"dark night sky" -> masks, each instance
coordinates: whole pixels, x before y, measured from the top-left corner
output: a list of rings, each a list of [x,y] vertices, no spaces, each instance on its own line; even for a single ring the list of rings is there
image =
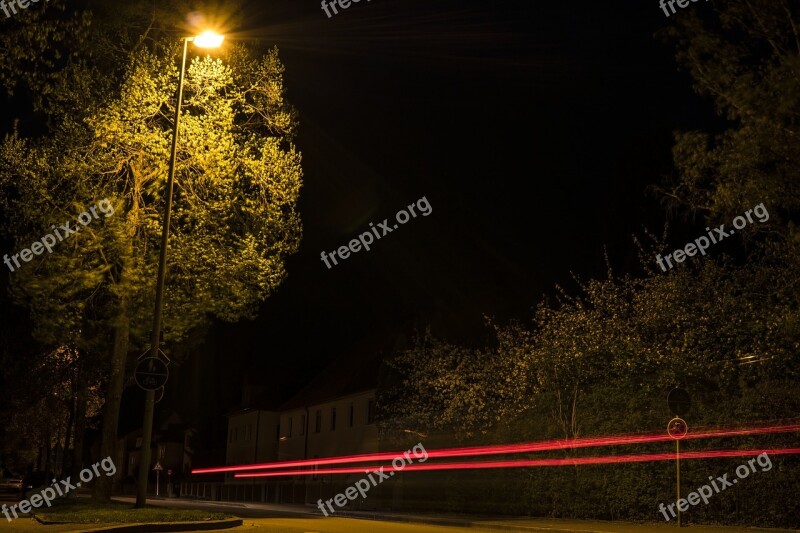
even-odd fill
[[[304,232],[300,253],[288,260],[288,279],[263,306],[257,320],[216,326],[192,362],[174,372],[173,397],[164,402],[215,420],[236,402],[243,374],[270,382],[280,376],[282,395],[303,382],[303,372],[312,372],[353,343],[437,310],[449,319],[455,338],[487,314],[502,320],[530,317],[532,307],[558,283],[572,289],[570,270],[583,277],[604,275],[604,245],[618,271],[635,270],[635,252],[630,236],[646,226],[659,232],[665,219],[656,199],[644,193],[648,184],[658,183],[671,168],[671,131],[696,126],[700,117],[711,116],[710,104],[691,95],[689,78],[677,71],[671,52],[653,34],[669,22],[655,1],[577,2],[438,0],[363,0],[328,20],[316,0],[252,1],[239,13],[237,35],[277,45],[286,68],[285,84],[301,118],[297,144],[303,155],[305,180],[300,203]],[[424,195],[433,207],[431,216],[417,218],[329,270],[320,259],[321,250],[332,251]],[[691,9],[710,9],[710,4],[696,3]]]
[[[653,36],[667,21],[655,3],[624,1],[613,7],[597,2],[364,1],[327,20],[317,2],[289,0],[264,7],[243,33],[277,43],[286,67],[285,82],[302,121],[297,142],[304,155],[305,182],[300,204],[305,229],[301,252],[288,261],[289,278],[254,321],[216,327],[206,351],[195,356],[181,409],[203,404],[202,412],[236,403],[244,373],[285,395],[323,368],[325,363],[357,341],[437,312],[447,318],[452,340],[464,341],[486,313],[501,320],[529,318],[533,306],[558,283],[574,290],[570,272],[586,277],[605,275],[604,245],[617,271],[635,271],[636,261],[631,235],[646,226],[659,233],[666,217],[646,188],[671,171],[672,131],[698,126],[698,117],[711,116],[709,103],[693,96],[687,76],[678,72],[670,51]],[[417,218],[376,243],[371,251],[357,253],[328,271],[320,259],[321,250],[330,251],[424,195],[433,207],[431,216]],[[224,420],[216,415],[215,429],[224,431]]]
[[[275,40],[286,66],[286,85],[302,119],[298,144],[304,155],[305,183],[300,205],[305,228],[301,252],[289,260],[289,279],[264,306],[257,322],[225,329],[256,367],[268,368],[285,359],[317,362],[374,331],[392,327],[436,307],[458,324],[479,321],[484,313],[503,319],[529,317],[531,307],[558,282],[572,288],[570,270],[584,276],[603,275],[603,246],[608,246],[614,265],[621,270],[635,265],[631,235],[646,225],[659,231],[665,217],[645,188],[670,170],[671,131],[689,126],[705,103],[693,98],[687,78],[677,72],[670,51],[652,35],[668,21],[654,3],[625,1],[613,8],[602,3],[433,1],[376,1],[357,4],[328,20],[316,2],[276,2],[293,6],[253,19],[249,34]],[[370,252],[359,252],[328,271],[319,254],[345,244],[373,222],[379,221],[424,195],[434,208],[431,216],[415,219],[377,243]]]

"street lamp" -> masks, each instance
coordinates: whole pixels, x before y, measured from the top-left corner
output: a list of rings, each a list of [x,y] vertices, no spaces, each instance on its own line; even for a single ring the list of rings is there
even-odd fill
[[[162,230],[154,313],[149,354],[149,358],[158,358],[159,351],[165,277],[167,248],[174,184],[174,177],[179,125],[188,42],[193,42],[197,46],[203,48],[215,48],[220,46],[224,37],[211,31],[206,31],[194,37],[185,37],[181,39],[184,43],[181,67],[179,78],[177,102],[176,106],[168,174],[166,204]],[[155,390],[146,390],[145,395],[145,402],[142,441],[139,476],[137,489],[136,508],[143,508],[146,504],[147,492],[154,411]]]
[[[193,38],[188,38],[193,41],[196,46],[203,48],[216,48],[220,46],[224,38],[224,36],[215,33],[211,31],[206,31]]]

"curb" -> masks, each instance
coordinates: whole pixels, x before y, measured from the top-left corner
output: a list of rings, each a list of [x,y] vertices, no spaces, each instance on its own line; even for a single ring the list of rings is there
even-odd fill
[[[94,529],[81,530],[79,533],[97,533],[102,532],[151,533],[172,532],[203,531],[234,528],[243,525],[243,519],[230,519],[226,520],[209,521],[193,522],[165,522],[128,524]]]

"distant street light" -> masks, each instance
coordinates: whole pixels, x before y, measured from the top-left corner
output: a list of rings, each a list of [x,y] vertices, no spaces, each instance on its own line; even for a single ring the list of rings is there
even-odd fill
[[[175,115],[168,174],[166,204],[162,232],[153,323],[149,353],[148,357],[157,358],[159,353],[166,264],[166,258],[174,182],[175,165],[180,117],[188,42],[193,42],[197,46],[203,48],[215,48],[221,45],[224,37],[211,31],[206,31],[194,37],[186,37],[182,38],[184,45],[178,87],[178,94]],[[143,508],[146,504],[153,422],[155,397],[155,391],[147,390],[145,394],[145,403],[139,476],[137,488],[136,508]]]

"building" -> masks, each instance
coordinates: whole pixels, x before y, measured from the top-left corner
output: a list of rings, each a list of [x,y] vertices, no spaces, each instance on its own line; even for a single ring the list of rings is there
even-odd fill
[[[255,387],[245,387],[242,406],[228,413],[226,465],[236,465],[308,459],[375,452],[379,451],[378,429],[375,423],[376,407],[376,394],[382,362],[386,355],[402,347],[403,336],[394,336],[389,339],[373,339],[363,342],[336,359],[291,399],[274,409],[258,402],[259,390]],[[202,483],[182,486],[181,495],[227,500],[254,501],[284,503],[307,503],[316,500],[325,494],[338,492],[337,486],[349,483],[343,476],[296,476],[292,478],[235,478],[231,473],[215,478],[208,476],[193,476],[192,480]]]
[[[160,489],[167,495],[167,484],[169,480],[178,481],[189,475],[192,467],[193,450],[191,446],[191,439],[195,431],[182,422],[178,414],[173,411],[154,426],[151,447],[151,460],[148,469],[151,473],[151,482],[155,484],[156,477],[152,470],[157,462],[164,468],[158,477],[161,482]],[[118,455],[116,464],[125,466],[119,467],[117,477],[122,479],[123,489],[135,486],[140,466],[142,441],[142,430],[138,429],[123,436],[117,448]]]

